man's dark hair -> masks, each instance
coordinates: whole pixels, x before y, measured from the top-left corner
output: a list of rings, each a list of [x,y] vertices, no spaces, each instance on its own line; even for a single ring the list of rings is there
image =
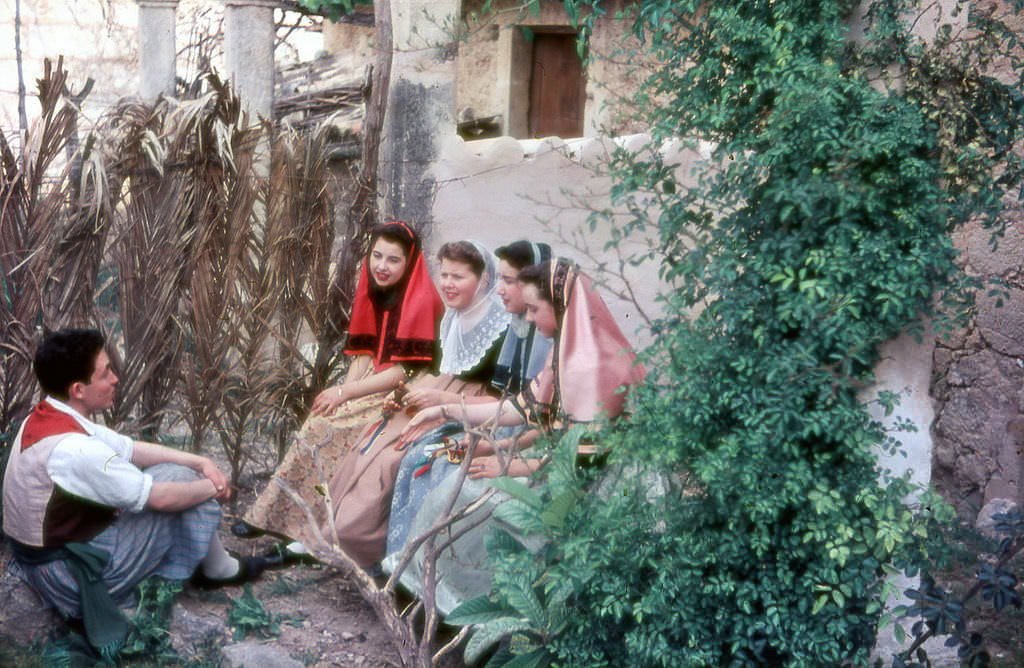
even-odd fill
[[[550,259],[551,249],[547,243],[537,243],[521,240],[498,248],[494,253],[498,258],[505,261],[515,269],[520,270],[524,268]]]
[[[67,399],[70,386],[76,382],[89,383],[95,367],[95,362],[105,343],[105,337],[96,329],[63,329],[46,335],[36,351],[33,368],[40,385],[45,393],[60,399]]]

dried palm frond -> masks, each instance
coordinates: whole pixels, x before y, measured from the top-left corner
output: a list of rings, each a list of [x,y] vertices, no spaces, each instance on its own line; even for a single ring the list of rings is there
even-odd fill
[[[269,253],[268,273],[279,289],[277,323],[279,392],[276,398],[278,405],[287,410],[293,419],[304,417],[310,400],[328,383],[338,366],[337,333],[328,325],[331,257],[335,234],[333,209],[330,196],[331,173],[326,159],[327,129],[305,136],[285,127],[276,135],[272,151],[265,240]],[[280,457],[288,441],[283,432],[278,440]]]
[[[101,157],[94,152],[92,140],[68,163],[62,164],[62,151],[76,140],[76,108],[65,99],[67,74],[60,59],[55,66],[48,59],[44,64],[44,76],[38,81],[41,116],[29,132],[23,155],[18,157],[0,134],[0,267],[2,286],[0,305],[0,325],[5,333],[0,354],[0,433],[5,433],[28,412],[35,389],[30,363],[38,330],[73,324],[97,323],[93,299],[111,201]]]
[[[177,320],[183,295],[183,274],[187,247],[193,232],[188,222],[193,204],[193,192],[184,178],[164,171],[161,164],[152,162],[163,157],[162,145],[152,127],[124,125],[125,134],[117,149],[125,164],[136,165],[124,177],[123,187],[124,199],[123,214],[110,245],[109,258],[118,278],[118,308],[124,352],[121,368],[122,385],[114,412],[117,422],[126,420],[133,411],[137,417],[137,430],[146,438],[153,438],[180,375],[181,333]],[[150,120],[142,117],[143,124]]]
[[[336,231],[331,189],[336,187],[326,156],[327,130],[308,135],[266,126],[249,128],[237,97],[217,78],[208,76],[209,92],[191,101],[162,100],[150,105],[128,100],[115,106],[67,165],[59,157],[74,135],[74,111],[63,96],[67,75],[60,64],[48,68],[39,88],[43,111],[21,157],[0,136],[0,320],[5,335],[0,350],[0,435],[28,411],[35,385],[30,366],[38,329],[89,323],[113,332],[111,352],[121,381],[116,402],[107,421],[151,439],[168,415],[181,416],[191,432],[193,448],[199,450],[214,432],[229,460],[235,482],[248,461],[265,453],[268,438],[278,444],[272,455],[279,458],[312,397],[339,371],[338,344],[351,300],[357,261],[362,253],[363,227],[343,230],[353,262],[331,263]]]

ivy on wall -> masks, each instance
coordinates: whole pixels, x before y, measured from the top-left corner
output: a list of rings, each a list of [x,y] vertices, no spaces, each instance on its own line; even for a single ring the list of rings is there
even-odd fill
[[[651,144],[638,151],[619,150],[609,163],[617,205],[636,213],[616,234],[656,228],[662,244],[652,251],[673,291],[664,296],[666,317],[657,324],[657,344],[646,353],[651,373],[630,419],[601,435],[613,455],[599,485],[581,472],[551,472],[541,490],[543,504],[523,507],[521,528],[550,538],[540,552],[528,552],[504,533],[492,545],[497,574],[492,598],[475,600],[453,615],[458,622],[483,624],[474,648],[503,637],[507,641],[496,660],[522,665],[816,665],[865,664],[883,617],[888,575],[903,569],[913,576],[932,552],[934,498],[915,514],[903,503],[912,489],[905,478],[878,480],[877,453],[899,449],[897,438],[869,416],[862,402],[881,343],[908,331],[919,332],[922,313],[942,329],[958,323],[974,287],[959,271],[949,232],[971,219],[982,219],[999,239],[1006,197],[1016,196],[1023,180],[1016,146],[1024,120],[1020,82],[998,81],[985,73],[993,57],[1018,57],[1016,39],[997,15],[973,9],[967,31],[942,30],[930,46],[912,35],[916,4],[887,0],[869,3],[863,40],[850,41],[851,13],[859,3],[828,0],[646,0],[627,7],[643,53],[660,63],[633,101],[650,128]],[[711,157],[694,190],[681,187],[659,148],[677,137],[714,143]],[[637,468],[659,472],[669,493],[651,497],[649,476],[622,473]],[[569,2],[591,23],[605,11],[601,2]],[[875,399],[891,412],[896,396],[884,392]]]

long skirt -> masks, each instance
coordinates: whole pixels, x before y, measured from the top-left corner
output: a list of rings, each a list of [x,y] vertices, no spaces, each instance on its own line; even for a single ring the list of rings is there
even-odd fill
[[[334,415],[326,417],[310,416],[303,425],[273,476],[289,485],[308,504],[319,524],[328,518],[323,491],[340,462],[369,422],[378,417],[392,391],[384,391],[347,402],[338,409]],[[308,519],[302,508],[272,479],[262,491],[243,517],[249,525],[280,535],[300,539],[308,528]],[[319,469],[316,463],[317,458],[320,462]]]
[[[102,578],[115,603],[122,607],[131,604],[135,586],[148,576],[156,575],[173,580],[183,580],[190,577],[208,552],[209,545],[220,521],[220,506],[216,501],[210,500],[182,512],[156,512],[145,510],[138,513],[122,512],[115,522],[91,540],[89,544],[110,553],[110,559],[104,568]],[[20,565],[23,579],[45,600],[52,604],[66,617],[81,617],[79,586],[62,559],[35,566]],[[145,469],[157,482],[192,481],[199,477],[191,468],[165,462]]]
[[[427,433],[409,448],[409,453],[400,465],[393,496],[387,541],[387,555],[381,564],[385,572],[392,573],[398,565],[406,544],[430,529],[441,516],[457,481],[459,465],[450,463],[444,454],[428,460],[428,451],[446,435],[458,440],[464,436],[460,426],[450,423]],[[442,614],[447,614],[461,602],[488,592],[492,576],[487,566],[486,539],[493,527],[499,527],[520,538],[510,526],[492,517],[487,521],[464,534],[451,546],[439,554],[435,567],[436,582],[435,603]],[[486,479],[471,479],[466,477],[453,507],[453,512],[459,511],[490,489],[490,481]],[[403,586],[421,596],[424,555],[421,546],[400,577]],[[488,509],[492,512],[509,497],[498,492],[483,507],[436,538],[437,543],[443,542],[451,532],[459,531],[468,522],[476,522]],[[495,435],[495,439],[509,438],[529,427],[503,427]]]
[[[398,438],[412,416],[405,412],[397,412],[389,418],[380,420],[368,426],[358,440],[339,462],[329,488],[334,510],[333,523],[325,522],[322,527],[324,535],[330,540],[330,530],[334,531],[340,547],[362,567],[372,566],[383,558],[386,546],[391,498],[397,472],[408,444]],[[486,390],[484,384],[465,381],[447,375],[420,377],[409,384],[409,389],[436,388],[471,396],[483,394]],[[433,424],[424,424],[418,433],[437,427],[438,421]]]
[[[513,527],[493,515],[480,523],[484,512],[495,512],[500,505],[510,500],[510,496],[498,491],[485,504],[435,539],[439,543],[447,540],[449,535],[463,531],[471,522],[477,526],[466,531],[450,546],[439,554],[434,568],[435,580],[434,600],[441,615],[447,615],[456,607],[467,600],[486,594],[490,590],[492,575],[487,560],[487,540],[495,529],[502,529],[529,549],[536,551],[543,543],[535,536],[523,536]],[[430,474],[433,480],[432,485],[423,489],[420,504],[408,519],[407,534],[410,540],[426,532],[440,516],[457,482],[456,467],[439,460],[434,463]],[[423,595],[424,551],[421,545],[399,579],[405,587],[418,596]],[[466,479],[458,494],[453,510],[461,510],[491,489],[489,479]],[[387,554],[382,564],[384,572],[393,573],[400,560],[402,549]],[[528,483],[529,478],[518,478],[521,482]]]

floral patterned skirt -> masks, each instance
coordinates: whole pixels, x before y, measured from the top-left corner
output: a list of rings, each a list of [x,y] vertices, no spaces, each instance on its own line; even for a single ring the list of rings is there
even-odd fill
[[[325,522],[327,515],[324,491],[341,459],[371,421],[378,419],[390,394],[389,390],[347,402],[330,417],[310,416],[303,425],[273,476],[290,486],[310,507],[319,523]],[[309,524],[304,512],[275,481],[271,479],[242,518],[252,527],[300,540]]]

